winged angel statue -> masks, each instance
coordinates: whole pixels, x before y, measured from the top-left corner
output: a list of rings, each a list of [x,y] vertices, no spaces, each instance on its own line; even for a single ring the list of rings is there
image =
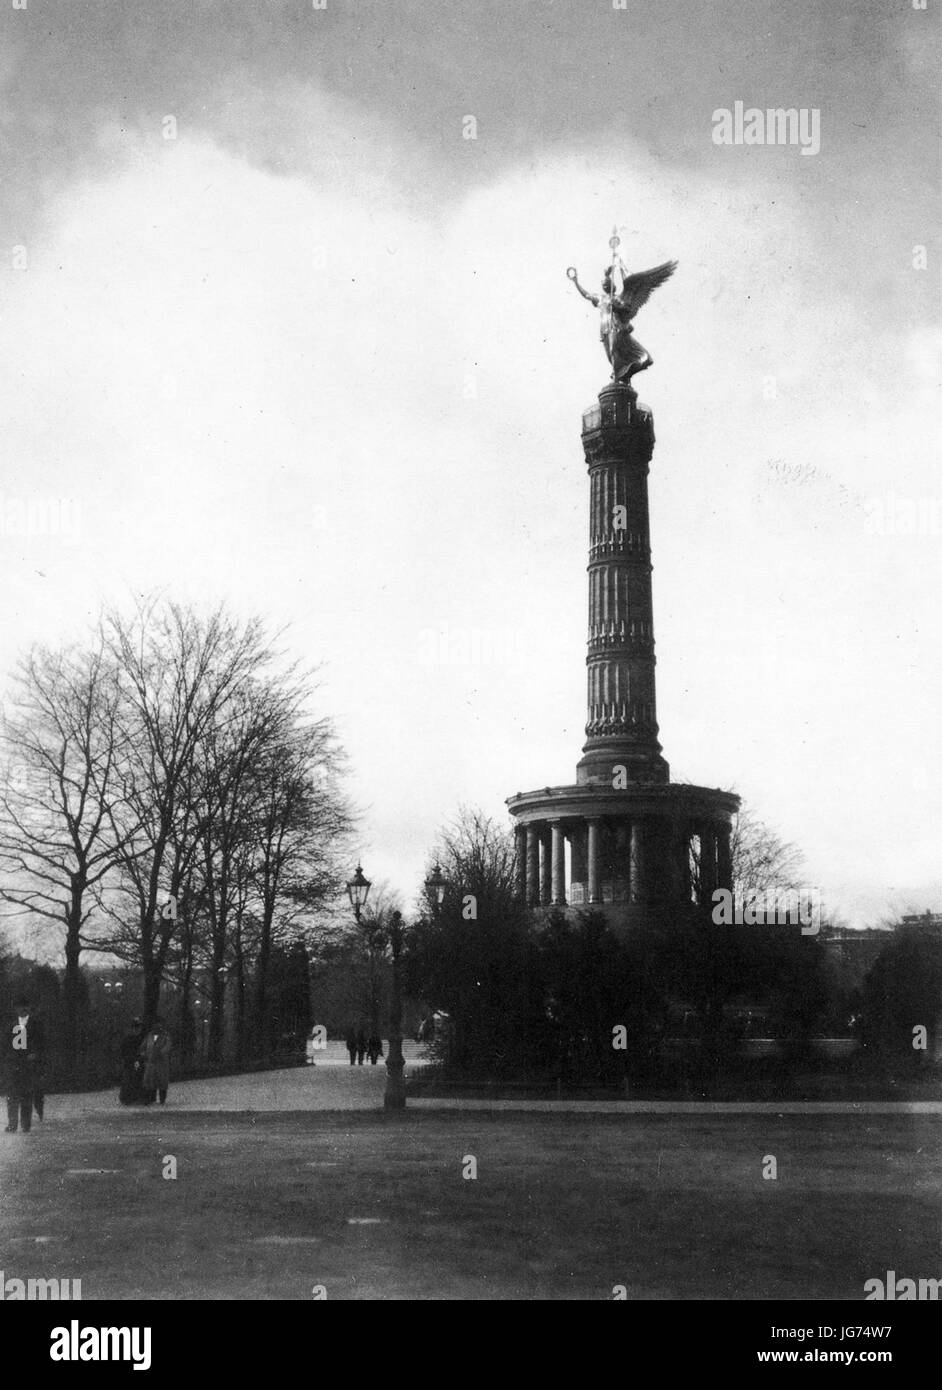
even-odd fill
[[[653,366],[653,358],[633,336],[633,317],[649,298],[652,292],[669,278],[677,267],[677,261],[668,261],[649,270],[628,274],[617,252],[619,239],[616,232],[608,242],[612,250],[612,262],[604,272],[600,295],[591,294],[580,284],[575,267],[569,267],[566,273],[582,296],[600,310],[600,337],[612,367],[612,380],[628,384],[632,375]]]

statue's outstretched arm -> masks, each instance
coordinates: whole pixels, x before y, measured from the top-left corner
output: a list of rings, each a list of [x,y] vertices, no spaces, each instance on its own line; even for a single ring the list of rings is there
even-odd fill
[[[567,276],[573,283],[580,294],[597,308],[599,304],[599,298],[585,290],[578,280],[577,273],[575,267],[569,267],[566,272]]]

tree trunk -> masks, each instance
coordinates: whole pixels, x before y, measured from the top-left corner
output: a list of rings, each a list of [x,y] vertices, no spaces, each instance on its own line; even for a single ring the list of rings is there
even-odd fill
[[[241,920],[237,928],[234,954],[235,958],[234,976],[236,988],[235,1015],[236,1049],[237,1058],[241,1063],[245,1057],[246,1031],[245,970],[242,944]]]
[[[225,978],[222,973],[222,958],[217,961],[214,955],[210,998],[211,1004],[209,1038],[209,1059],[215,1064],[220,1064],[223,1059],[225,994]]]
[[[271,952],[273,905],[266,901],[263,908],[259,949],[256,965],[253,1013],[253,1027],[255,1051],[260,1056],[267,1056],[271,1049],[271,1040],[269,1036],[269,1014],[268,981]]]
[[[65,969],[63,983],[63,1015],[64,1033],[59,1051],[65,1073],[71,1076],[74,1071],[80,1048],[80,1013],[82,992],[81,987],[80,962],[81,946],[80,942],[81,900],[77,904],[73,902],[68,912],[65,948]]]
[[[194,1049],[195,1031],[191,1002],[192,996],[192,956],[187,953],[181,978],[180,991],[180,1030],[181,1058],[184,1063],[192,1061]]]
[[[143,1013],[142,1022],[145,1031],[149,1030],[153,1025],[159,1012],[161,980],[162,972],[155,962],[145,962],[144,967]]]

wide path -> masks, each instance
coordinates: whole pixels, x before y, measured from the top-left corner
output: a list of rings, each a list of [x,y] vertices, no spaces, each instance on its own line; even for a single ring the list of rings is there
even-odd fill
[[[172,1083],[166,1109],[178,1112],[229,1112],[368,1111],[382,1109],[386,1078],[385,1063],[350,1067],[345,1049],[338,1043],[330,1043],[316,1065]],[[481,1099],[457,1097],[409,1099],[409,1109],[472,1112],[517,1112],[598,1115],[942,1115],[942,1099],[911,1101],[683,1101],[648,1099],[557,1100],[553,1099]],[[48,1117],[68,1119],[120,1110],[115,1089],[111,1090],[50,1097],[47,1104]],[[425,1065],[422,1047],[409,1040],[404,1043],[407,1078]]]
[[[165,1109],[177,1111],[261,1112],[322,1110],[339,1111],[371,1110],[382,1107],[386,1078],[385,1062],[351,1067],[343,1045],[332,1042],[316,1065],[171,1083]],[[49,1096],[46,1109],[49,1117],[73,1118],[121,1109],[117,1101],[117,1087],[104,1091]],[[424,1064],[421,1047],[409,1040],[405,1041],[406,1076]]]

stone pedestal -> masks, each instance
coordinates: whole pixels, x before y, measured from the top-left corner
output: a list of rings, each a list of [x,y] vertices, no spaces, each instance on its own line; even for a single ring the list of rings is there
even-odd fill
[[[509,811],[533,843],[550,838],[552,892],[542,895],[543,866],[532,860],[518,890],[526,902],[537,903],[546,911],[556,908],[579,910],[598,906],[617,928],[628,930],[651,918],[683,912],[695,904],[710,905],[715,887],[732,889],[732,860],[718,848],[728,843],[731,822],[738,808],[738,796],[716,789],[673,783],[665,785],[634,786],[620,791],[583,784],[545,788],[509,798]],[[571,875],[565,882],[564,842],[570,842]],[[699,858],[699,891],[694,896],[691,863]]]
[[[599,909],[620,929],[630,930],[656,915],[669,918],[710,903],[715,887],[733,888],[729,831],[740,800],[730,792],[670,782],[668,764],[662,755],[656,713],[652,572],[647,480],[655,443],[652,414],[629,386],[608,383],[582,421],[582,438],[590,490],[586,741],[576,771],[576,783],[516,795],[507,802],[517,828],[517,895],[543,911]],[[699,862],[699,876],[695,881],[691,866]],[[568,841],[570,871],[565,872]]]

